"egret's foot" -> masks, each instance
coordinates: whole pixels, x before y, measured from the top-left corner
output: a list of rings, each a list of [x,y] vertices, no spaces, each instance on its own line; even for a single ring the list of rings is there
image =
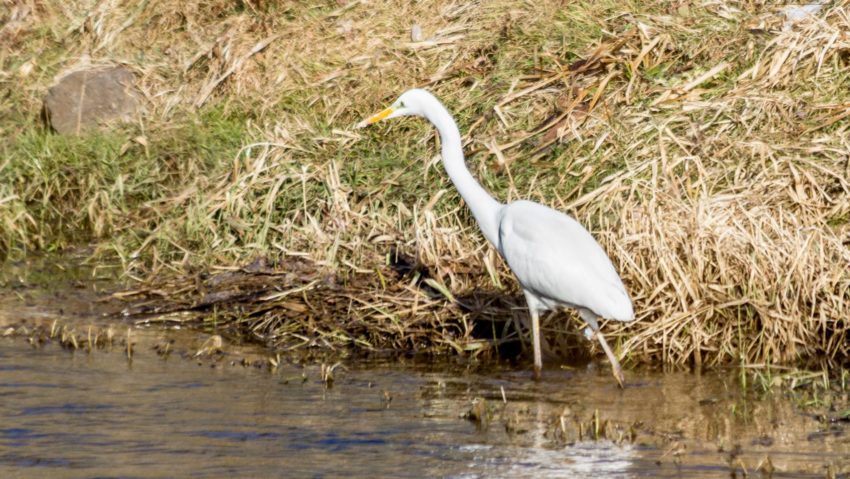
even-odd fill
[[[533,370],[533,374],[532,376],[533,380],[537,381],[541,380],[542,377],[541,373],[542,367],[536,364],[535,363]]]
[[[612,364],[612,373],[618,383],[619,387],[622,389],[624,389],[625,380],[623,371],[621,367],[617,363],[616,365]]]
[[[603,335],[597,331],[596,336],[599,342],[609,359],[612,368],[612,372],[620,387],[620,388],[624,388],[625,381],[623,372],[618,360],[613,353]]]

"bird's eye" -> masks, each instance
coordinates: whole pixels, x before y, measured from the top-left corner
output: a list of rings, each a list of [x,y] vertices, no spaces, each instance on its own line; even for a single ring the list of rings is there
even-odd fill
[[[404,102],[400,102],[399,105],[400,108],[405,108],[405,106]]]

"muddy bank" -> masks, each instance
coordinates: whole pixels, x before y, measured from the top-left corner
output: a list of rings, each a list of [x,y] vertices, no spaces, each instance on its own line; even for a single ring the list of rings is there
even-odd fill
[[[99,324],[116,328],[128,325],[190,328],[223,337],[228,342],[258,344],[271,354],[290,354],[325,362],[341,356],[375,357],[412,356],[423,358],[450,357],[463,363],[484,364],[506,360],[520,369],[529,365],[525,301],[517,291],[479,288],[453,293],[412,256],[393,250],[386,255],[386,261],[373,270],[342,275],[304,258],[257,258],[241,267],[212,268],[187,275],[161,275],[151,281],[118,281],[119,267],[93,267],[86,264],[86,256],[44,257],[9,265],[0,278],[7,290],[0,297],[23,302],[17,317],[35,321],[44,311],[26,312],[26,304],[57,304],[54,315],[99,317]],[[570,311],[549,313],[541,319],[545,338],[544,351],[549,367],[582,365],[603,354],[596,344],[588,342],[579,332],[585,325]],[[662,358],[621,347],[629,338],[629,330],[619,323],[603,325],[603,330],[611,334],[612,343],[630,367],[659,364]],[[828,358],[802,357],[795,366],[827,370],[832,378],[841,376],[843,357]],[[458,269],[454,274],[476,276],[475,271]],[[42,324],[43,329],[55,329],[55,325]]]
[[[95,268],[85,264],[85,254],[78,256],[54,257],[36,257],[29,260],[7,264],[0,271],[0,337],[16,338],[27,343],[37,350],[46,347],[59,347],[68,351],[89,354],[95,351],[116,352],[131,361],[137,353],[149,354],[155,352],[162,357],[175,356],[217,363],[226,357],[243,365],[267,367],[273,353],[254,342],[244,342],[237,336],[221,336],[214,328],[188,327],[178,324],[165,324],[160,327],[152,327],[149,321],[139,319],[128,313],[133,304],[125,299],[126,285],[119,280],[113,268],[101,266]]]
[[[523,347],[518,330],[524,317],[524,301],[516,294],[493,291],[474,291],[456,296],[435,286],[426,267],[417,264],[412,257],[394,254],[390,263],[369,272],[341,276],[322,271],[320,266],[308,260],[298,259],[276,262],[263,258],[241,267],[148,283],[111,295],[127,304],[120,312],[125,318],[140,324],[180,324],[203,328],[212,327],[229,335],[259,342],[275,351],[309,350],[313,348],[367,354],[455,355],[483,359],[518,358]]]

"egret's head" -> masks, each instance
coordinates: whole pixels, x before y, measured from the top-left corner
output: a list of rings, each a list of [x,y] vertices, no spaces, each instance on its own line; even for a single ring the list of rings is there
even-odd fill
[[[358,123],[357,127],[362,128],[386,119],[404,116],[414,116],[427,117],[428,108],[439,103],[431,93],[421,89],[411,89],[402,94],[391,106],[372,116]]]

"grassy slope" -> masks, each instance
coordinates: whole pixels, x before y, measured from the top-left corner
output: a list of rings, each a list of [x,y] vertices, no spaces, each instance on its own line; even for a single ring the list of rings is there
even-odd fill
[[[35,249],[59,249],[84,239],[121,258],[129,274],[143,277],[240,263],[258,254],[307,256],[342,276],[378,269],[391,245],[418,256],[451,292],[516,287],[508,273],[487,248],[439,167],[428,161],[436,154],[429,126],[410,120],[361,133],[349,127],[411,86],[428,86],[446,101],[467,136],[470,168],[499,199],[532,198],[570,212],[592,229],[618,265],[635,301],[640,323],[617,331],[620,348],[636,357],[680,361],[785,361],[821,353],[846,358],[850,255],[846,246],[850,213],[847,157],[848,53],[846,2],[835,2],[820,18],[784,31],[775,11],[743,2],[455,2],[348,1],[313,3],[128,1],[121,5],[91,2],[52,3],[22,0],[0,19],[0,131],[5,138],[0,163],[0,252],[13,257]],[[56,138],[38,125],[39,102],[55,75],[84,61],[123,63],[137,72],[149,113],[143,121],[118,131],[79,138]],[[566,328],[550,317],[548,335],[557,345]],[[412,24],[420,25],[426,42],[411,42]],[[444,308],[427,312],[455,320],[459,312]],[[388,306],[390,315],[404,320],[414,314]],[[463,327],[460,342],[472,340]]]

